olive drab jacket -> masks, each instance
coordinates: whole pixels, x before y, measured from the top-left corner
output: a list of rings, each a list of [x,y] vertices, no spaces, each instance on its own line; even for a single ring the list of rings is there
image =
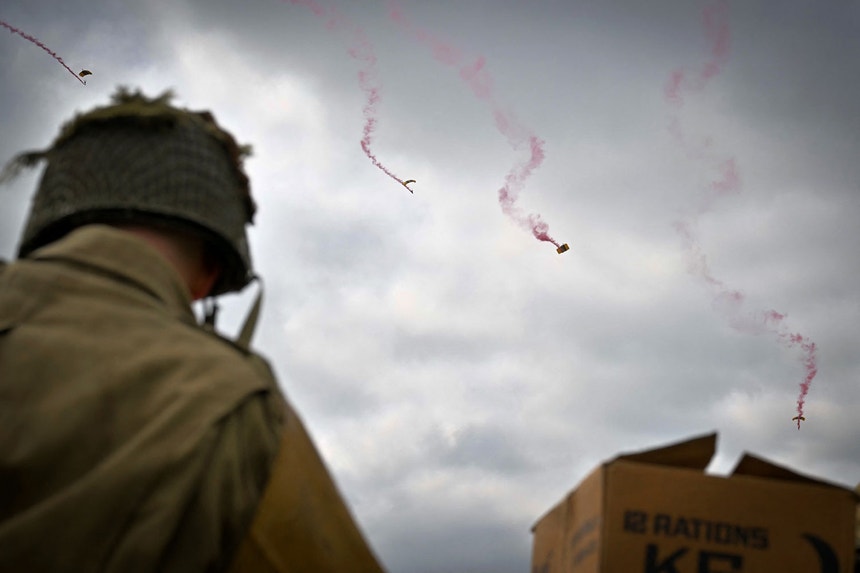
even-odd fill
[[[225,571],[381,571],[297,416],[282,395],[268,366],[260,357],[198,325],[190,306],[191,300],[176,271],[150,246],[121,230],[90,224],[20,260],[0,267],[0,571],[115,571],[120,572]]]

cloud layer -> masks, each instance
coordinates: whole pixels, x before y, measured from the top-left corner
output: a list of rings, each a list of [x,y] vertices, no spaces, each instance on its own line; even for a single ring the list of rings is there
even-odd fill
[[[729,8],[730,46],[724,66],[704,89],[688,93],[680,112],[668,105],[663,91],[673,69],[695,69],[710,56],[701,20],[704,4],[664,0],[653,2],[401,2],[402,12],[473,61],[482,56],[493,79],[494,101],[545,142],[546,158],[523,186],[518,205],[541,215],[571,251],[560,256],[505,216],[496,197],[511,166],[528,159],[528,148],[513,149],[496,128],[492,107],[476,96],[455,70],[434,60],[433,53],[390,21],[383,1],[360,8],[344,1],[330,3],[374,44],[380,93],[373,152],[397,174],[417,180],[414,197],[373,167],[359,146],[366,102],[349,49],[354,37],[329,28],[305,6],[284,2],[153,2],[127,7],[111,1],[34,4],[12,0],[0,17],[41,39],[71,65],[93,70],[85,89],[45,53],[19,37],[0,34],[0,158],[47,145],[73,112],[104,103],[117,84],[140,86],[151,94],[172,87],[188,107],[213,110],[220,122],[256,149],[248,167],[261,212],[250,236],[257,270],[265,278],[266,302],[257,342],[304,418],[384,563],[394,572],[523,571],[529,566],[531,524],[598,463],[620,452],[655,446],[716,428],[721,449],[710,469],[724,473],[745,449],[809,474],[850,485],[860,481],[860,405],[859,234],[860,10],[851,4],[816,6],[790,0],[775,11],[767,2],[735,3]],[[818,346],[819,371],[805,404],[808,421],[799,433],[790,422],[803,373],[802,354],[764,333],[737,332],[725,307],[690,272],[674,223],[699,209],[723,157],[735,158],[742,192],[714,201],[697,215],[697,242],[715,277],[744,294],[747,310],[776,309]],[[0,257],[13,258],[37,172],[0,189]],[[247,294],[226,299],[223,329],[235,332],[251,297]],[[685,144],[671,134],[673,116],[684,126]]]

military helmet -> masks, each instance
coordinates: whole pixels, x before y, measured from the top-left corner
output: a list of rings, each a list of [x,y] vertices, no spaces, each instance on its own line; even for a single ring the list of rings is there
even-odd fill
[[[210,295],[243,290],[253,276],[245,225],[253,222],[255,207],[242,161],[251,151],[248,146],[239,146],[231,135],[219,127],[210,113],[185,110],[170,106],[171,92],[152,99],[120,87],[111,104],[77,116],[63,127],[60,134],[49,149],[21,154],[12,164],[11,171],[46,160],[47,165],[33,200],[19,249],[20,257],[63,236],[76,227],[92,223],[141,223],[193,231],[201,235],[222,267],[222,272]]]

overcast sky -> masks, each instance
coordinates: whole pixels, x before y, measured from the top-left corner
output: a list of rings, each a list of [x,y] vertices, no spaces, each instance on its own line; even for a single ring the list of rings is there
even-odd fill
[[[46,147],[71,115],[105,103],[121,83],[154,94],[173,87],[182,106],[212,110],[223,125],[256,150],[247,164],[259,212],[250,236],[256,269],[265,278],[266,300],[256,342],[309,427],[373,546],[391,572],[520,572],[529,570],[532,523],[599,463],[613,456],[717,430],[720,450],[708,471],[726,474],[745,450],[805,473],[852,486],[860,480],[860,57],[860,3],[855,1],[755,0],[725,4],[680,0],[476,0],[424,2],[403,0],[394,19],[386,2],[319,1],[318,7],[338,10],[335,19],[314,13],[309,2],[197,0],[158,2],[3,0],[0,19],[43,41],[74,70],[91,69],[86,87],[47,53],[18,35],[0,30],[0,161],[22,150]],[[0,257],[13,258],[39,170],[0,189]],[[497,197],[509,173],[522,183],[516,205],[521,215],[540,214],[552,237],[571,246],[562,256],[503,211]],[[415,179],[414,196],[372,164],[359,145],[368,116],[377,121],[370,148],[384,167],[403,179]],[[225,298],[224,331],[234,333],[251,300],[250,293]],[[808,376],[812,342],[817,371],[805,400],[806,422],[799,432],[793,423],[800,384]],[[530,155],[529,141],[542,142],[543,162]],[[381,98],[364,113],[372,90]]]

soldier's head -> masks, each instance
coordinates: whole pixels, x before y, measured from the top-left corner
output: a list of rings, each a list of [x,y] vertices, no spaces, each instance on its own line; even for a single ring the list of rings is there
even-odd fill
[[[202,247],[205,264],[218,270],[209,296],[243,289],[253,276],[245,226],[252,223],[255,209],[243,163],[251,149],[237,144],[231,134],[219,127],[210,112],[196,112],[171,106],[169,92],[153,99],[120,87],[110,104],[79,115],[64,125],[58,137],[48,149],[20,154],[13,162],[7,175],[22,167],[46,161],[47,165],[34,198],[19,248],[22,257],[84,225],[97,223],[113,225],[146,235],[163,231],[162,235],[189,241]]]

